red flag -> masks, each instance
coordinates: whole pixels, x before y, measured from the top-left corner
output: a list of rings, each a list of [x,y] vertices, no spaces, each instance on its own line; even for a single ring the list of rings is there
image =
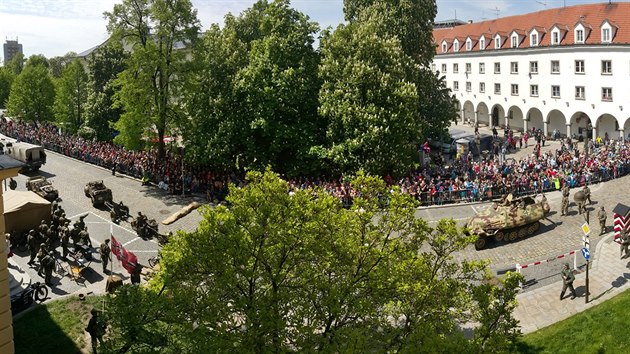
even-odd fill
[[[131,274],[137,263],[137,258],[135,254],[127,250],[117,241],[113,235],[111,237],[112,248],[112,252],[116,257],[121,262],[123,267]]]

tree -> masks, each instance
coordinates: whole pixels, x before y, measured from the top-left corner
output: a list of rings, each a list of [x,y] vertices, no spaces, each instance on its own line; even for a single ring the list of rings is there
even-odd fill
[[[85,108],[88,94],[87,87],[88,76],[82,64],[77,60],[75,60],[64,68],[61,77],[57,80],[56,89],[56,94],[54,108],[57,122],[61,123],[63,127],[73,133],[76,133],[83,124],[85,120]]]
[[[108,44],[95,50],[90,56],[88,60],[88,73],[89,77],[88,88],[89,94],[87,98],[86,125],[93,129],[98,140],[111,140],[113,131],[112,127],[118,120],[123,112],[122,108],[113,106],[115,90],[114,82],[118,74],[122,72],[125,68],[125,61],[127,57],[122,47]]]
[[[314,35],[319,28],[303,14],[289,7],[288,0],[271,2],[259,1],[237,18],[228,15],[223,31],[216,27],[207,32],[197,57],[199,62],[197,74],[192,76],[188,89],[189,114],[192,118],[185,138],[188,154],[203,158],[204,163],[217,163],[216,159],[229,168],[234,168],[234,161],[239,161],[240,167],[259,168],[270,165],[282,172],[291,175],[313,172],[317,166],[315,158],[308,153],[311,146],[322,139],[323,124],[317,114],[317,94],[320,84],[317,75],[319,56],[313,47]]]
[[[453,254],[470,245],[474,237],[466,236],[453,220],[442,220],[433,228],[415,217],[415,202],[397,189],[391,191],[381,179],[358,174],[352,185],[360,192],[351,209],[344,209],[338,200],[322,190],[288,192],[289,184],[270,171],[248,173],[248,184],[242,188],[230,187],[229,207],[203,208],[204,220],[195,232],[178,234],[161,251],[161,267],[140,301],[134,303],[134,317],[125,319],[126,296],[114,298],[112,317],[121,319],[112,331],[109,343],[131,351],[135,348],[168,349],[172,352],[433,352],[480,352],[486,344],[508,349],[514,333],[512,313],[518,274],[498,286],[486,280],[487,262],[454,262]],[[465,340],[457,325],[479,320],[480,335],[473,341]],[[473,310],[476,305],[486,306],[482,312]],[[155,338],[161,338],[165,341],[157,345]],[[139,318],[150,318],[146,325]]]
[[[0,108],[5,108],[7,103],[12,84],[16,76],[12,71],[5,66],[0,68]]]
[[[24,67],[25,59],[23,54],[19,52],[14,55],[12,59],[4,64],[4,68],[9,70],[11,72],[16,76],[20,74]]]
[[[11,116],[22,120],[31,121],[49,121],[53,120],[53,112],[52,108],[55,100],[55,88],[46,66],[46,59],[42,56],[31,56],[27,62],[24,68],[12,84],[10,94],[7,105],[8,113]]]
[[[63,56],[59,56],[48,59],[49,69],[52,77],[56,79],[61,77],[64,69],[67,65],[76,60],[77,54],[74,52],[68,52]]]
[[[125,70],[119,74],[116,83],[118,90],[115,96],[116,105],[124,109],[122,116],[115,124],[120,133],[115,140],[130,148],[139,148],[142,137],[158,137],[158,157],[165,157],[164,138],[167,130],[176,128],[176,119],[181,118],[179,94],[182,83],[187,73],[186,52],[192,48],[197,40],[200,27],[194,10],[189,0],[125,0],[120,4],[116,4],[111,12],[105,12],[109,22],[107,27],[112,36],[112,40],[123,46],[132,48]]]

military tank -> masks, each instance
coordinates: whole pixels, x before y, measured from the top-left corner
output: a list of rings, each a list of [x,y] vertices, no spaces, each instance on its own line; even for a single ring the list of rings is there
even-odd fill
[[[539,220],[543,219],[550,212],[550,207],[544,194],[539,202],[531,196],[515,198],[510,194],[499,202],[495,202],[492,207],[484,210],[469,220],[466,225],[468,232],[477,236],[475,243],[475,247],[478,251],[484,248],[489,240],[493,239],[497,241],[513,241],[536,233],[540,226]]]

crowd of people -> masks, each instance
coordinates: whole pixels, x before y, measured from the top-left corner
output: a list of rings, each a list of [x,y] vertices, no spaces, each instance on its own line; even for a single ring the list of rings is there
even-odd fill
[[[569,138],[562,139],[559,149],[543,152],[540,146],[545,144],[545,138],[540,131],[533,129],[516,138],[510,130],[505,133],[505,140],[493,134],[496,142],[493,150],[475,157],[472,150],[465,154],[459,154],[447,164],[445,158],[439,152],[432,154],[431,162],[399,179],[386,175],[384,179],[388,185],[398,185],[402,191],[416,198],[425,205],[464,202],[498,198],[508,193],[519,195],[558,190],[565,184],[575,187],[599,182],[625,175],[630,171],[630,142],[599,138],[583,143],[581,151],[576,141]],[[152,183],[174,194],[186,193],[205,193],[209,200],[224,201],[230,183],[240,186],[244,185],[242,176],[236,173],[218,174],[202,166],[192,166],[182,163],[182,156],[174,149],[167,149],[167,157],[159,160],[156,149],[144,151],[131,151],[110,142],[87,140],[75,135],[63,134],[55,125],[48,123],[25,123],[1,119],[0,124],[0,133],[22,141],[38,144],[56,152],[129,175]],[[357,194],[348,177],[331,178],[306,176],[288,180],[289,188],[293,190],[319,187],[338,198],[347,206]],[[505,152],[514,149],[528,149],[532,145],[531,152],[519,159],[507,158]],[[528,138],[534,140],[530,146]]]

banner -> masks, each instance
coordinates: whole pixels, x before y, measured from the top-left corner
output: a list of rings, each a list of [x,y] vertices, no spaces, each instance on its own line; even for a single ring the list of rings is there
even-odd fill
[[[117,241],[112,234],[111,239],[112,248],[111,246],[112,252],[119,261],[121,261],[123,267],[131,274],[136,266],[137,262],[137,258],[135,254],[127,250]]]

